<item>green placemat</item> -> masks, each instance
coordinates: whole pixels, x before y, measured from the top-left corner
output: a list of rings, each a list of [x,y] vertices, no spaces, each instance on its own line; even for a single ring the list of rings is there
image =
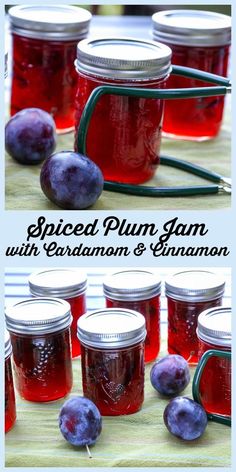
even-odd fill
[[[13,429],[6,434],[6,467],[13,467],[162,467],[225,467],[230,466],[231,449],[231,428],[213,422],[209,422],[204,435],[197,440],[187,442],[177,439],[168,432],[163,422],[163,412],[168,400],[161,398],[151,385],[149,379],[151,364],[146,366],[145,394],[145,400],[141,411],[133,415],[114,417],[103,417],[103,429],[100,437],[96,444],[91,448],[92,459],[89,458],[85,448],[76,448],[69,445],[62,436],[58,427],[58,413],[65,399],[47,404],[26,402],[17,396],[17,421]],[[74,385],[72,394],[82,394],[80,360],[76,358],[73,362]],[[184,392],[184,396],[191,396],[191,382]],[[191,378],[195,369],[191,368]]]
[[[230,110],[229,103],[225,111],[224,121],[220,134],[216,139],[200,143],[162,138],[161,153],[187,160],[217,172],[228,178],[231,174],[231,166],[230,161],[231,143]],[[94,206],[89,210],[118,210],[133,209],[148,210],[201,209],[210,210],[230,207],[231,202],[230,195],[226,194],[203,196],[164,198],[140,197],[104,191]],[[40,166],[22,166],[6,155],[6,196],[5,205],[6,209],[19,210],[62,210],[46,199],[41,190],[39,182]],[[155,176],[147,185],[165,186],[194,185],[206,184],[206,180],[197,177],[169,167],[161,166],[157,171]],[[59,137],[57,150],[73,150],[74,136],[73,132]]]

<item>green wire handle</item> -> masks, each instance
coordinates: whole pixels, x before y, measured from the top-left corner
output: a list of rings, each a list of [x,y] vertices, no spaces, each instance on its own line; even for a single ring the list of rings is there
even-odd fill
[[[77,148],[79,153],[86,155],[86,138],[89,125],[95,106],[101,96],[107,94],[145,98],[168,99],[192,98],[225,95],[231,91],[229,79],[216,75],[190,68],[179,66],[172,66],[172,73],[176,75],[181,75],[185,77],[190,77],[204,81],[207,81],[220,86],[216,87],[204,87],[188,88],[163,90],[157,89],[151,89],[135,87],[115,86],[106,85],[95,88],[92,92],[84,108],[78,129],[78,135]],[[104,187],[106,189],[106,181]]]
[[[215,357],[227,358],[231,359],[231,352],[227,351],[221,351],[212,349],[205,352],[201,358],[197,366],[193,379],[192,388],[193,399],[204,407],[201,400],[199,386],[200,388],[200,381],[205,367],[209,359],[214,356]],[[231,426],[231,418],[225,415],[221,415],[207,412],[207,415],[209,419],[219,423]]]

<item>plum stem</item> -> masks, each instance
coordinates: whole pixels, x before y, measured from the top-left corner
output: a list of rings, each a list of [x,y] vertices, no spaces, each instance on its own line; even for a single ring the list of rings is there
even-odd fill
[[[92,458],[92,456],[88,445],[86,443],[86,447],[89,458]]]

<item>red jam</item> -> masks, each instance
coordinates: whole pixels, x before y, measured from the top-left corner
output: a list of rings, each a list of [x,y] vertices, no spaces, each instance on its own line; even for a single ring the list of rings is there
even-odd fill
[[[209,271],[201,270],[187,270],[179,272],[170,277],[166,281],[166,291],[168,311],[168,352],[171,354],[177,354],[181,355],[191,364],[196,364],[198,361],[198,340],[196,332],[198,316],[204,310],[208,308],[218,306],[222,304],[222,298],[225,284],[221,277]]]
[[[38,402],[45,402],[55,400],[63,397],[69,393],[72,387],[72,369],[69,325],[71,321],[70,308],[68,303],[62,300],[54,299],[38,298],[19,303],[10,308],[6,315],[7,325],[10,332],[13,353],[15,378],[16,387],[21,397],[26,400]],[[46,315],[40,327],[38,314],[40,309],[45,310]],[[14,321],[19,320],[22,315],[24,316],[23,323],[21,320],[20,330]],[[25,312],[28,318],[30,308],[32,311],[32,320],[26,319]],[[65,316],[60,316],[63,310],[67,310]],[[53,311],[53,316],[49,315],[49,310]],[[47,332],[54,328],[54,332]],[[14,332],[18,330],[26,332]]]
[[[221,357],[220,358],[217,353],[213,356],[208,358],[202,372],[199,385],[199,394],[201,403],[206,411],[209,413],[231,417],[231,358]],[[212,309],[205,311],[199,316],[198,323],[199,353],[199,360],[201,363],[201,358],[204,353],[209,350],[213,350],[231,352],[231,309],[226,307]]]
[[[153,35],[156,40],[168,45],[173,51],[172,64],[193,68],[222,76],[227,76],[227,69],[231,36],[231,20],[228,16],[213,12],[194,10],[180,10],[161,11],[153,15]],[[213,138],[219,133],[223,116],[224,98],[219,96],[174,100],[166,100],[163,127],[164,134],[171,137],[200,141]],[[167,88],[174,88],[178,89],[208,86],[213,85],[206,82],[175,75],[171,75],[167,82]]]
[[[99,409],[101,414],[107,416],[128,415],[136,412],[141,408],[144,398],[144,350],[145,322],[144,318],[140,313],[128,310],[120,309],[105,309],[88,315],[83,315],[78,322],[78,335],[81,342],[81,358],[82,368],[83,390],[84,395],[95,403]],[[96,346],[87,345],[89,343],[95,344]]]
[[[86,153],[101,169],[105,179],[118,182],[129,183],[141,183],[147,181],[154,175],[160,160],[159,152],[160,148],[162,120],[163,114],[163,100],[110,95],[103,95],[97,103],[90,122],[86,142]],[[77,134],[81,116],[87,101],[92,91],[97,87],[103,85],[112,85],[132,87],[164,88],[169,71],[168,66],[170,54],[169,48],[163,52],[158,46],[156,51],[152,43],[147,47],[142,46],[149,43],[136,40],[118,40],[113,40],[89,41],[83,41],[79,43],[77,51],[78,90],[76,100],[75,128],[76,128],[75,147],[77,151]],[[167,55],[165,73],[158,71],[158,61],[161,55]],[[155,76],[148,68],[150,53],[153,60],[153,54],[157,54]],[[134,50],[133,55],[141,59],[133,59],[130,49]],[[113,55],[109,57],[110,51],[110,45],[113,49]],[[91,68],[87,68],[87,62],[91,61]],[[95,62],[96,47],[99,51]],[[124,70],[124,62],[128,66]],[[92,54],[89,48],[92,44]],[[141,51],[139,56],[136,49]],[[132,59],[134,64],[131,69]],[[87,61],[83,63],[85,57]],[[123,55],[121,59],[121,50]]]
[[[11,100],[10,113],[13,115],[24,108],[35,107],[41,108],[51,114],[55,121],[57,132],[66,132],[74,128],[74,103],[77,86],[77,75],[74,68],[74,62],[76,55],[77,42],[87,36],[91,14],[86,10],[68,5],[33,5],[18,5],[9,9],[9,17],[13,42],[12,46],[13,62]]]
[[[66,300],[70,304],[71,312],[73,318],[70,330],[71,332],[72,354],[73,358],[80,355],[80,344],[77,335],[77,322],[80,316],[86,312],[86,297],[87,279],[85,274],[80,270],[69,268],[61,269],[48,269],[32,273],[29,278],[29,288],[33,296],[54,297]]]
[[[8,332],[5,340],[5,433],[7,433],[13,426],[16,420],[16,412],[15,397],[13,380],[11,362],[11,345]]]

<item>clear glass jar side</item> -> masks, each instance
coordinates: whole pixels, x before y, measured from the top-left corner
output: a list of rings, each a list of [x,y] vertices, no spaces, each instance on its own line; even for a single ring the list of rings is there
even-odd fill
[[[5,360],[5,433],[7,433],[13,426],[16,420],[16,409],[15,396],[13,379],[11,361],[11,356],[8,356]]]

